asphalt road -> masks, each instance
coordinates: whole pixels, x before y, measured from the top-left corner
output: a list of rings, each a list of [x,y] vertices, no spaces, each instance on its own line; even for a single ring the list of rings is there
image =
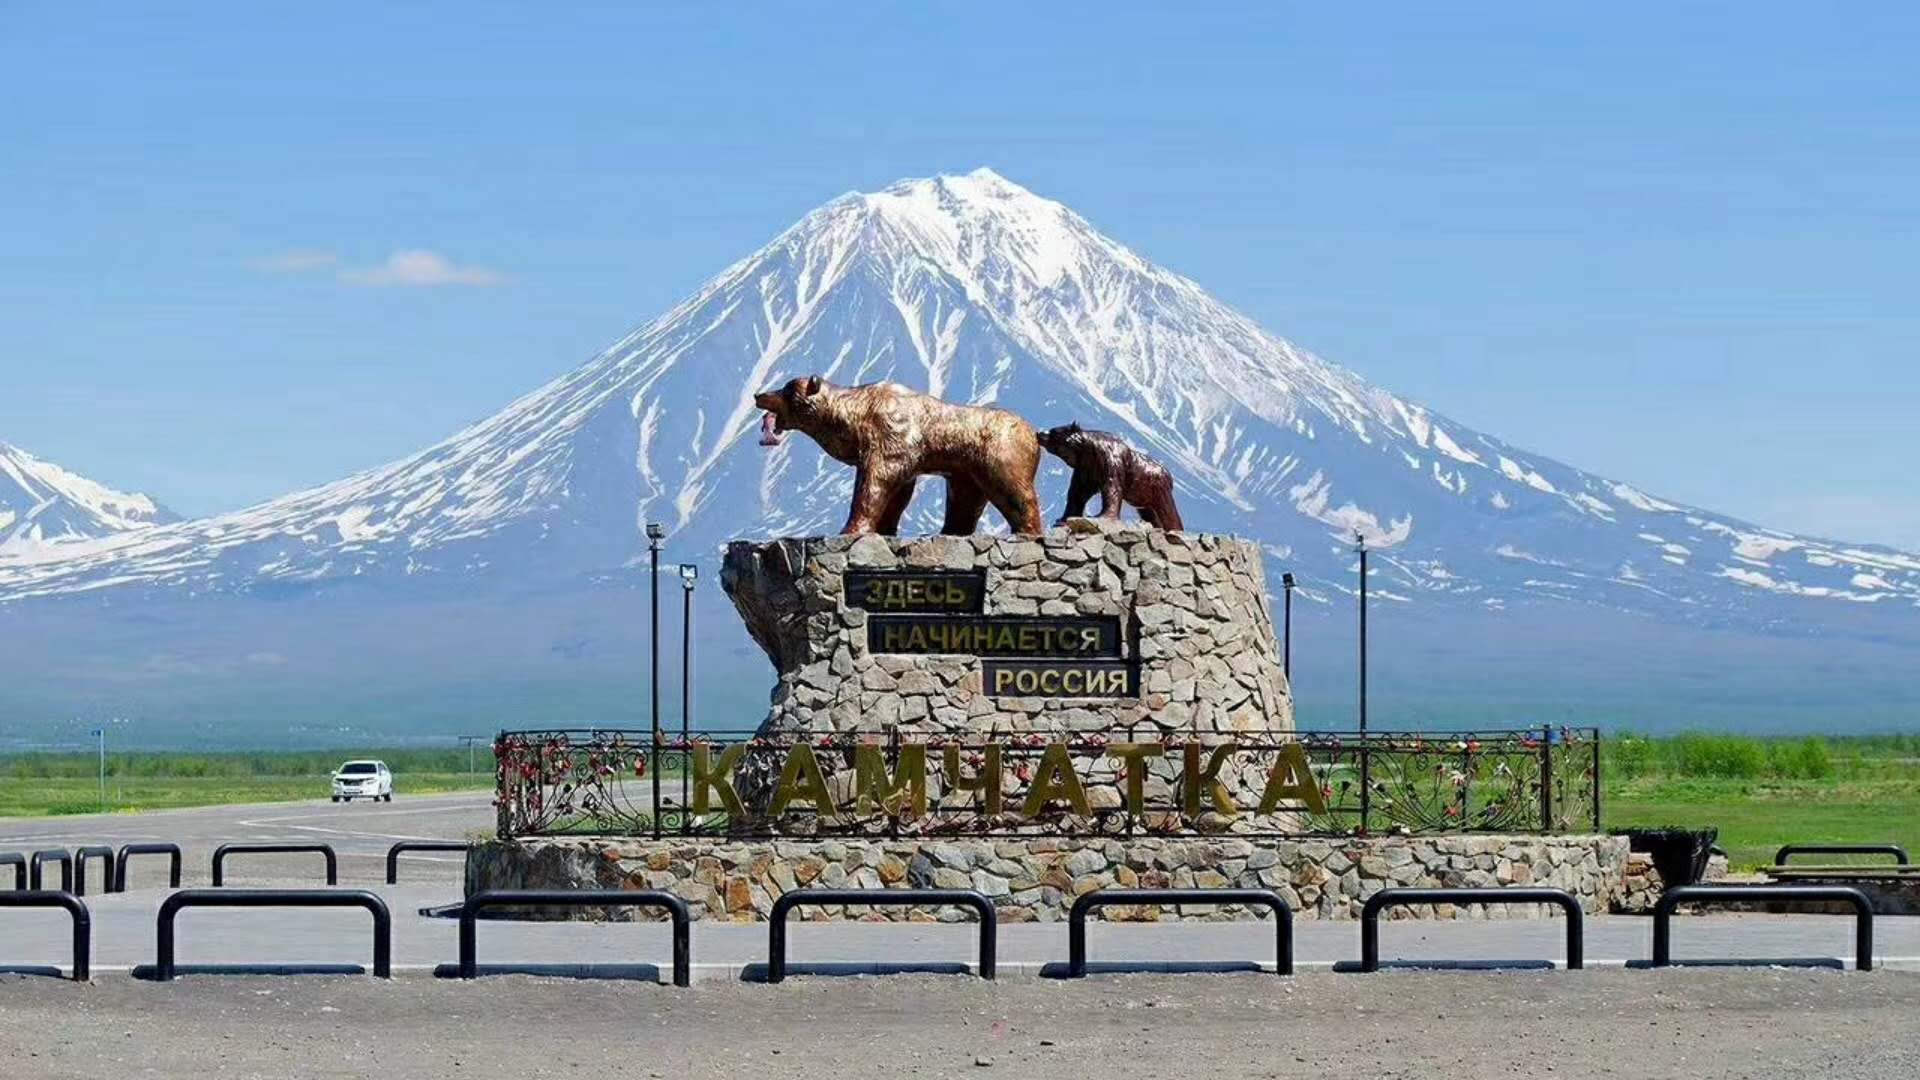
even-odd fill
[[[356,802],[338,805],[324,799],[295,802],[242,804],[134,813],[0,819],[0,850],[30,851],[46,847],[112,846],[139,841],[165,841],[179,844],[184,851],[184,885],[206,884],[214,848],[229,842],[324,842],[332,845],[339,857],[342,885],[384,881],[384,857],[391,844],[401,839],[462,839],[492,832],[494,824],[490,790],[442,795],[410,796],[399,794],[392,803]],[[226,866],[229,885],[273,880],[283,884],[323,881],[319,855],[234,855]],[[407,879],[459,881],[463,858],[449,852],[403,856]],[[164,860],[134,863],[132,887],[163,883]]]
[[[181,912],[176,923],[179,963],[186,965],[367,965],[372,957],[370,918],[360,909],[261,910],[196,908]],[[568,970],[613,964],[628,976],[663,981],[671,963],[671,938],[665,923],[487,921],[478,930],[481,964],[508,970]],[[789,930],[790,960],[796,974],[967,970],[976,957],[974,924],[878,923],[837,920],[797,923]],[[1260,921],[1142,924],[1096,922],[1089,926],[1089,954],[1095,971],[1272,970],[1274,925]],[[1674,927],[1674,955],[1683,961],[1733,958],[1817,960],[1836,966],[1852,959],[1852,920],[1841,916],[1739,915],[1684,917]],[[1382,927],[1382,958],[1436,962],[1543,964],[1564,959],[1565,921],[1554,919],[1452,921],[1396,920]],[[402,973],[428,973],[457,961],[457,922],[420,913],[459,900],[459,882],[424,880],[405,867],[401,886],[372,886],[393,913],[393,963]],[[93,926],[93,967],[96,979],[111,981],[155,960],[156,913],[166,890],[138,889],[129,893],[87,897]],[[767,926],[700,922],[692,930],[695,987],[758,979],[768,954]],[[68,916],[55,910],[0,911],[0,969],[63,967],[69,963]],[[1061,924],[1009,924],[999,928],[1000,977],[1018,981],[1056,972],[1067,959],[1067,932]],[[1587,920],[1586,950],[1589,967],[1620,966],[1649,956],[1651,920],[1639,917],[1598,917]],[[1358,958],[1359,925],[1352,921],[1302,920],[1295,925],[1298,970],[1315,973]],[[1882,967],[1920,970],[1920,919],[1888,917],[1876,925],[1876,957]],[[278,880],[276,886],[313,884]]]

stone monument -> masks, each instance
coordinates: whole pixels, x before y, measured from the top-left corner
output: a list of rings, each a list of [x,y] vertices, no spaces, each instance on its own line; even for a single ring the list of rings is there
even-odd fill
[[[1114,436],[1069,425],[1038,435],[1026,420],[1002,409],[948,403],[890,383],[842,388],[812,375],[758,395],[765,444],[798,430],[857,473],[844,535],[732,542],[720,580],[775,671],[769,709],[756,728],[668,741],[660,731],[504,732],[497,742],[500,838],[470,853],[467,888],[650,888],[674,891],[702,918],[764,919],[779,895],[812,886],[969,888],[992,898],[1003,920],[1064,918],[1077,895],[1112,886],[1269,888],[1300,915],[1351,916],[1370,892],[1385,885],[1555,883],[1602,910],[1617,879],[1625,842],[1602,836],[1554,836],[1588,807],[1598,829],[1597,741],[1590,766],[1550,731],[1455,738],[1298,736],[1257,544],[1183,529],[1166,468]],[[1045,533],[1033,483],[1043,446],[1074,468],[1067,518]],[[922,476],[946,478],[943,536],[894,536]],[[1148,907],[1110,917],[1233,916],[1233,908]],[[974,533],[990,504],[1015,534]],[[896,919],[933,918],[927,911],[884,906],[860,911]],[[1144,525],[1119,521],[1123,503],[1141,509]],[[1101,517],[1079,517],[1093,493],[1102,495]],[[846,913],[815,905],[800,910],[833,918]]]

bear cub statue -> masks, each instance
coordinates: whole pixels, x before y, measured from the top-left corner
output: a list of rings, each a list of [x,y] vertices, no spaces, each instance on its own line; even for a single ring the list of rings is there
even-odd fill
[[[1171,476],[1163,464],[1110,433],[1084,429],[1076,422],[1039,433],[1040,446],[1070,465],[1072,473],[1065,512],[1056,524],[1062,524],[1069,518],[1085,516],[1087,504],[1095,493],[1102,495],[1101,518],[1119,520],[1123,503],[1133,505],[1148,525],[1172,531],[1184,528],[1175,501]]]

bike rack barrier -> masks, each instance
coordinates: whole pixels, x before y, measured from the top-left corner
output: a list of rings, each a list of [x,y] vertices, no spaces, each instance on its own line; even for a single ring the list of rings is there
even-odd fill
[[[1276,975],[1293,975],[1293,911],[1279,895],[1269,890],[1248,888],[1170,888],[1166,889],[1100,889],[1083,894],[1074,901],[1069,915],[1069,978],[1084,978],[1087,969],[1086,924],[1088,915],[1096,908],[1119,905],[1205,904],[1241,904],[1265,906],[1273,912],[1276,932]]]
[[[917,906],[962,906],[972,908],[979,916],[979,976],[987,980],[995,980],[997,945],[997,918],[991,899],[974,890],[929,888],[925,889],[802,889],[785,893],[775,900],[769,915],[769,960],[766,982],[779,983],[786,977],[787,917],[793,908],[802,905]]]
[[[324,856],[326,868],[326,884],[332,886],[337,885],[337,858],[331,844],[297,842],[293,843],[245,843],[223,844],[216,849],[212,857],[211,884],[215,888],[223,885],[223,864],[229,854],[290,853],[317,852]]]
[[[364,890],[331,891],[312,889],[270,890],[250,889],[189,889],[172,893],[161,904],[157,918],[157,951],[154,977],[155,981],[169,981],[175,977],[175,917],[180,910],[190,907],[361,907],[373,916],[374,941],[373,975],[380,978],[391,978],[391,917],[388,907],[378,895]]]
[[[49,862],[58,862],[61,867],[61,892],[71,892],[73,885],[73,863],[71,854],[63,849],[44,849],[31,854],[30,890],[43,890],[43,866]]]
[[[101,891],[104,895],[116,892],[115,853],[112,848],[104,846],[83,846],[74,851],[74,895],[86,896],[87,868],[89,860],[98,858],[101,862],[104,872],[104,881]]]
[[[72,977],[75,982],[86,982],[90,979],[91,921],[89,908],[82,900],[66,891],[28,890],[0,893],[0,908],[63,908],[71,915],[73,924]]]
[[[386,883],[390,885],[397,884],[399,854],[408,851],[441,851],[446,852],[457,851],[464,852],[470,850],[470,845],[463,841],[401,841],[391,846],[386,856]]]
[[[1584,913],[1577,899],[1563,890],[1541,887],[1515,887],[1461,888],[1387,888],[1374,893],[1364,904],[1361,919],[1361,972],[1379,971],[1379,915],[1388,907],[1420,904],[1511,903],[1549,904],[1559,906],[1566,914],[1566,965],[1568,970],[1581,970],[1584,965]]]
[[[1674,909],[1681,903],[1740,903],[1752,901],[1768,901],[1792,903],[1837,902],[1852,904],[1856,913],[1856,970],[1872,970],[1873,911],[1868,897],[1858,889],[1846,886],[1718,885],[1697,885],[1672,888],[1663,893],[1653,911],[1653,938],[1651,967],[1671,966],[1671,919]]]
[[[672,982],[675,987],[689,988],[691,971],[690,912],[685,900],[671,893],[649,890],[497,890],[482,892],[466,899],[460,908],[459,945],[459,978],[472,980],[478,976],[477,947],[477,921],[479,913],[485,909],[508,906],[624,907],[645,907],[665,910],[671,918],[673,942]]]
[[[10,866],[14,867],[15,879],[14,890],[19,891],[26,891],[28,884],[27,857],[19,852],[0,852],[0,867]]]
[[[182,850],[177,844],[160,842],[126,844],[119,849],[115,863],[115,892],[126,892],[129,860],[133,855],[165,855],[170,856],[169,887],[177,889],[181,886],[183,858]]]
[[[1774,866],[1785,866],[1792,855],[1801,854],[1844,855],[1892,855],[1898,865],[1909,865],[1910,861],[1907,851],[1900,845],[1890,844],[1789,844],[1781,847],[1776,854]]]

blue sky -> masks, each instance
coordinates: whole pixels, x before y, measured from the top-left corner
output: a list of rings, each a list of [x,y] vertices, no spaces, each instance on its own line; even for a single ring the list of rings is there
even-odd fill
[[[1650,490],[1782,527],[1919,547],[1920,310],[1913,302],[1920,205],[1920,83],[1910,55],[1920,16],[1911,5],[1849,5],[1842,19],[1805,5],[1423,5],[1133,9],[1123,5],[846,5],[658,8],[461,4],[117,5],[9,5],[0,34],[0,438],[193,513],[227,509],[374,465],[424,446],[579,362],[836,193],[984,165],[1077,209],[1101,228],[1309,348],[1486,432]]]

